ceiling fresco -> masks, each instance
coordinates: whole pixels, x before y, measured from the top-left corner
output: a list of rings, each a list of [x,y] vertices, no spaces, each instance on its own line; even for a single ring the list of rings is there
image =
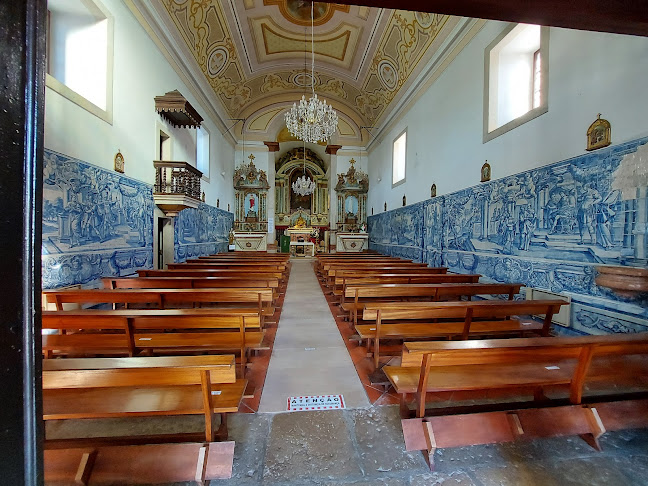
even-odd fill
[[[283,112],[304,94],[308,97],[313,83],[318,96],[327,100],[339,113],[342,127],[337,134],[338,141],[362,141],[362,126],[376,126],[384,119],[459,21],[458,17],[424,13],[314,2],[314,28],[315,76],[311,76],[311,52],[310,2],[303,0],[161,0],[164,15],[168,15],[228,115],[232,118],[245,118],[246,138],[274,141],[283,127]]]

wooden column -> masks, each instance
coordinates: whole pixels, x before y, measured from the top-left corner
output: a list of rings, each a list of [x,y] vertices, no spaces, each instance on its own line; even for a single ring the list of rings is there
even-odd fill
[[[45,0],[25,0],[18,2],[0,2],[0,69],[3,93],[0,102],[0,138],[3,142],[0,154],[0,194],[2,198],[0,229],[3,244],[0,271],[4,281],[4,288],[0,298],[0,382],[2,386],[2,411],[0,418],[0,474],[2,484],[38,486],[43,483],[42,439],[41,352],[40,298],[41,280],[42,164],[43,157],[45,49],[47,8]]]

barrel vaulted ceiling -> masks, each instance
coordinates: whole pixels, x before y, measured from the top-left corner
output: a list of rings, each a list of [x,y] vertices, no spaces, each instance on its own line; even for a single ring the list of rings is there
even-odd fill
[[[310,2],[303,0],[161,0],[156,7],[167,25],[173,25],[214,93],[228,118],[245,118],[245,136],[255,140],[274,141],[282,133],[284,112],[305,93],[309,97],[311,81]],[[368,140],[361,127],[376,126],[382,122],[458,24],[461,18],[443,15],[318,2],[314,4],[315,92],[332,105],[340,115],[339,132],[332,143],[351,143]],[[235,135],[240,137],[242,124],[237,124]]]

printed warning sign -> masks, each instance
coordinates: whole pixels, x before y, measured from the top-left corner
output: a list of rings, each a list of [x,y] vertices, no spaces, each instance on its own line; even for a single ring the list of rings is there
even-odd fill
[[[289,397],[288,400],[288,411],[305,411],[322,410],[345,409],[344,399],[342,395],[323,395],[319,396],[311,396]]]

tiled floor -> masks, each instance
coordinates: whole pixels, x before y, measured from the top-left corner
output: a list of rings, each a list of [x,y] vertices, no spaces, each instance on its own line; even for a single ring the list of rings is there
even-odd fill
[[[291,272],[272,353],[258,412],[286,412],[288,396],[343,394],[348,408],[366,407],[370,404],[341,335],[336,330],[336,325],[317,280],[310,259],[293,259]]]

